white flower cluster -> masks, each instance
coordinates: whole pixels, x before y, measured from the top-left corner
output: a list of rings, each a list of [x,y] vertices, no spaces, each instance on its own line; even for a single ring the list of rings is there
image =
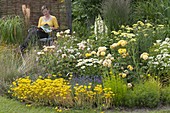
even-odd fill
[[[76,67],[81,67],[81,69],[83,69],[87,66],[92,66],[96,67],[98,63],[99,64],[101,61],[98,59],[94,58],[90,58],[88,59],[81,59],[77,60],[78,64],[77,63]]]
[[[166,38],[165,41],[157,40],[155,46],[158,48],[154,49],[154,53],[157,53],[154,55],[149,57],[149,60],[148,65],[152,65],[154,67],[158,68],[160,70],[166,69],[170,69],[170,38]]]
[[[77,44],[80,50],[84,50],[86,47],[87,42],[85,41],[83,41]]]
[[[68,34],[70,34],[70,29],[66,29],[68,30],[57,32],[56,35],[58,37],[63,37],[61,38],[66,37],[70,37],[72,36]]]

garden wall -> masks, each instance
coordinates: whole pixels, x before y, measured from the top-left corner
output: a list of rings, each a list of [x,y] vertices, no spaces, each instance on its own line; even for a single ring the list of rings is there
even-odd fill
[[[60,29],[71,29],[71,0],[65,0],[65,2],[59,2],[62,0],[0,0],[0,17],[2,17],[8,15],[18,15],[22,17],[24,17],[22,10],[22,5],[26,4],[25,5],[30,7],[30,20],[29,25],[36,25],[38,24],[38,20],[40,16],[42,16],[41,10],[41,6],[45,4],[46,5],[50,8],[51,12],[52,15],[56,16],[60,26]]]

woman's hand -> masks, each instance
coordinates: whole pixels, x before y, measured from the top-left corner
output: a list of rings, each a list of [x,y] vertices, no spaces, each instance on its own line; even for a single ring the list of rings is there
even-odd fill
[[[55,28],[54,27],[50,27],[51,30],[55,30]]]

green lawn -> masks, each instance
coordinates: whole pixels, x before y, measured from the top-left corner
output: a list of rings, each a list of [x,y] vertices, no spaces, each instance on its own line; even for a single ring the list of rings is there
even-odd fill
[[[44,107],[28,107],[21,103],[17,101],[5,98],[0,96],[0,113],[57,113],[54,108]],[[170,113],[170,107],[166,107],[164,110],[164,108],[160,110],[138,110],[130,111],[130,110],[118,112],[119,111],[106,111],[103,113]],[[93,110],[70,110],[68,111],[64,111],[61,113],[102,113],[100,112],[96,112]]]
[[[4,97],[1,97],[0,95],[0,113],[57,113],[55,109],[54,108],[46,107],[27,107],[26,105],[14,100],[8,99]],[[67,110],[69,111],[64,111],[61,113],[96,113],[98,112],[94,112],[93,110],[82,110],[84,111],[76,110]]]

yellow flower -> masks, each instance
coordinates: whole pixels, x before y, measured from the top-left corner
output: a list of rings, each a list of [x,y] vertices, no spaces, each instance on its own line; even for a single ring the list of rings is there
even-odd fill
[[[152,27],[152,24],[148,23],[144,24],[148,27],[146,28]]]
[[[144,37],[147,37],[148,35],[149,34],[144,34]]]
[[[86,53],[85,56],[87,57],[89,57],[93,54],[89,53]]]
[[[105,56],[106,53],[105,52],[101,52],[100,54],[101,56]]]
[[[143,26],[144,26],[144,23],[142,21],[138,21],[137,24]]]
[[[115,35],[119,35],[119,32],[114,31],[110,32],[113,33]]]
[[[133,69],[134,68],[130,65],[128,65],[127,67],[131,72]]]
[[[44,77],[40,76],[39,76],[40,79]]]
[[[123,40],[120,40],[120,42],[119,40],[117,44],[123,47],[127,44],[127,41]]]
[[[57,76],[53,74],[52,76],[55,77]]]
[[[141,54],[140,57],[141,58],[145,60],[147,60],[149,55],[149,54],[145,52]]]
[[[16,86],[16,82],[12,82],[13,85]]]
[[[124,78],[128,75],[126,73],[122,73],[122,78]]]
[[[118,53],[121,54],[126,53],[126,49],[122,48],[120,48],[119,50],[118,48]]]
[[[30,104],[26,104],[27,107],[30,107],[32,105]]]

